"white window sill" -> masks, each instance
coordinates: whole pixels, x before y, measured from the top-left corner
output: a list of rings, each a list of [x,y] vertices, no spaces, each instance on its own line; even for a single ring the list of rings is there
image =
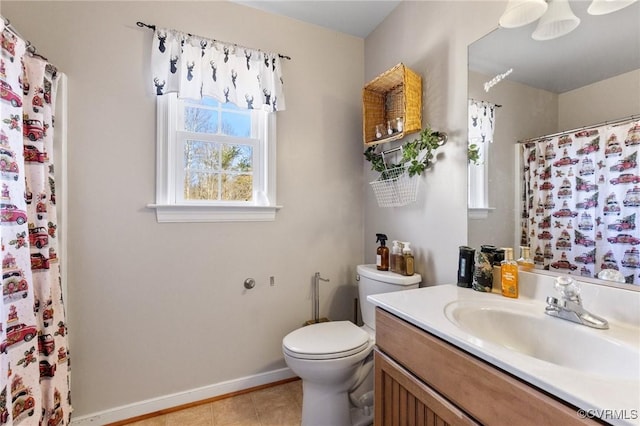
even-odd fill
[[[276,212],[283,206],[256,206],[238,205],[218,206],[202,205],[148,204],[147,208],[156,209],[157,222],[162,223],[168,223],[191,222],[195,223],[210,222],[244,222],[267,221],[274,221]]]
[[[492,211],[496,209],[492,207],[482,207],[484,208],[476,207],[469,207],[468,210],[468,218],[471,219],[486,219],[488,216],[488,212]]]

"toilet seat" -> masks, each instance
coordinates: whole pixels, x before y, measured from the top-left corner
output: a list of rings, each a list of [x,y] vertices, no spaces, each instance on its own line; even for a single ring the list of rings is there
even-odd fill
[[[370,334],[348,321],[335,321],[315,324],[295,330],[283,338],[283,349],[290,357],[313,360],[321,360],[341,358],[356,354],[366,349],[370,343]]]

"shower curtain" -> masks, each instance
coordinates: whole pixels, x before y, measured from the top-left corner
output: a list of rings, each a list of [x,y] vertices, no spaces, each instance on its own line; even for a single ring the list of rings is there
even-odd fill
[[[53,159],[54,111],[57,83],[57,70],[37,55],[26,52],[26,44],[2,17],[0,71],[0,223],[2,266],[2,286],[3,300],[0,306],[0,424],[17,425],[56,425],[69,423],[71,408],[69,397],[69,357],[66,322],[61,287],[57,240],[56,200]]]
[[[533,140],[521,145],[522,165],[522,244],[530,246],[537,268],[591,277],[595,277],[603,269],[614,269],[623,274],[626,283],[639,285],[640,261],[639,257],[640,231],[638,220],[640,209],[640,168],[638,164],[638,150],[640,146],[640,121],[637,117],[618,124],[587,128],[574,132]]]

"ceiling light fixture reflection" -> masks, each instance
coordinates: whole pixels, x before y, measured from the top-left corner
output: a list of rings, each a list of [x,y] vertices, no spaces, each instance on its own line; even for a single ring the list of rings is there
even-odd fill
[[[506,8],[499,20],[500,27],[507,28],[515,28],[527,25],[539,19],[537,27],[531,37],[536,40],[551,40],[566,35],[579,26],[581,20],[572,11],[568,0],[509,0]],[[639,0],[593,0],[586,11],[592,15],[602,15],[616,12],[638,1]]]
[[[573,13],[569,4],[568,0],[550,0],[548,9],[545,14],[541,17],[535,30],[532,34],[532,39],[541,41],[554,39],[565,35],[577,28],[581,20]]]
[[[589,7],[588,6],[587,12],[592,15],[602,15],[614,12],[624,8],[632,4],[638,0],[593,0]]]
[[[499,25],[504,28],[514,28],[526,25],[533,22],[541,17],[547,9],[547,3],[543,0],[509,0],[507,7],[505,11],[499,20]]]
[[[504,73],[496,75],[493,79],[489,81],[484,83],[484,88],[485,92],[489,92],[490,89],[501,81],[513,72],[513,68],[511,68]]]

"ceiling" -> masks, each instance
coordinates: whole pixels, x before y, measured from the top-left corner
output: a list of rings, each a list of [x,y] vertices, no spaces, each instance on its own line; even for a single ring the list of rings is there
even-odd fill
[[[506,79],[556,93],[563,93],[605,79],[640,68],[640,1],[620,10],[606,15],[593,16],[586,13],[591,1],[577,0],[570,0],[572,11],[581,19],[580,25],[572,32],[555,40],[543,41],[536,41],[530,38],[538,23],[534,23],[515,29],[498,29],[472,44],[469,49],[469,68],[489,76],[494,76],[504,73],[512,68],[513,72]]]
[[[593,16],[586,12],[590,0],[570,0],[573,11],[582,20],[577,29],[563,37],[548,41],[535,41],[530,37],[536,26],[536,22],[520,28],[496,30],[471,45],[468,66],[475,71],[491,76],[501,74],[513,67],[513,73],[506,77],[511,80],[556,93],[562,93],[607,78],[640,68],[640,1],[619,11],[607,15]],[[403,0],[229,0],[234,2],[362,38],[366,38]]]
[[[297,0],[293,1],[285,0],[231,0],[231,1],[272,13],[285,16],[302,21],[362,38],[366,38],[391,12],[403,0],[351,0],[345,1],[323,0]]]

